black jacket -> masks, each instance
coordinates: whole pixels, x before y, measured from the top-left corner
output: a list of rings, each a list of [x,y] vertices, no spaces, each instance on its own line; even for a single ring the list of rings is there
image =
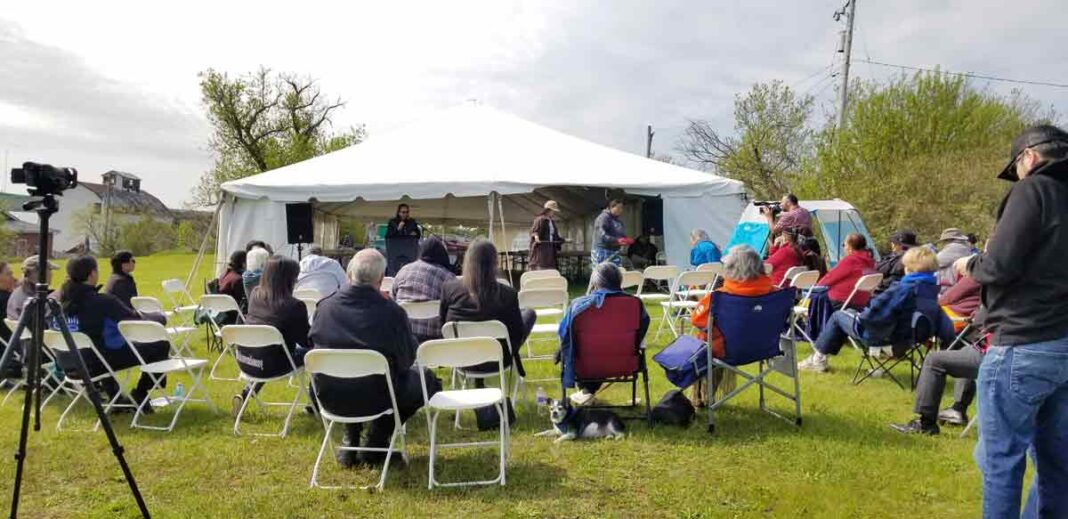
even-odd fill
[[[1068,159],[1047,162],[1011,188],[998,209],[996,226],[987,246],[987,252],[972,259],[968,266],[975,280],[982,285],[982,303],[987,309],[986,326],[993,334],[992,345],[1007,346],[1047,341],[1068,336]]]
[[[246,323],[273,326],[282,334],[287,348],[292,352],[297,345],[307,347],[310,328],[306,304],[290,296],[274,309],[269,307],[256,297],[256,292],[261,289],[255,288],[249,298],[248,311],[246,318]]]
[[[132,307],[130,298],[138,296],[136,283],[133,277],[128,274],[122,273],[113,273],[107,281],[104,290],[105,293],[115,296],[119,300],[126,305]]]
[[[99,287],[78,283],[65,285],[60,292],[59,299],[64,305],[64,312],[71,332],[79,331],[86,334],[103,354],[128,347],[118,330],[118,322],[128,320],[153,320],[162,324],[166,321],[162,314],[142,314],[121,303],[117,298],[111,295],[98,293]],[[56,329],[57,325],[52,322],[52,328]]]
[[[506,345],[502,343],[504,351],[504,366],[510,366],[514,352],[518,351],[525,338],[526,332],[519,306],[516,290],[501,283],[495,300],[481,306],[470,294],[458,278],[447,282],[443,285],[439,313],[442,323],[476,321],[498,320],[506,326],[513,351],[506,351]],[[516,357],[517,364],[516,368],[520,375],[526,376],[520,360]]]
[[[310,342],[315,348],[348,349],[370,349],[383,354],[388,361],[393,375],[413,365],[418,344],[412,332],[406,312],[396,303],[384,297],[380,292],[369,286],[354,285],[347,286],[319,302],[309,336]]]
[[[399,219],[396,217],[388,221],[385,239],[407,238],[414,239],[421,239],[421,231],[416,220],[409,218],[404,221],[403,226],[398,230]]]
[[[889,288],[892,284],[901,280],[905,274],[904,265],[902,261],[905,251],[892,252],[882,257],[876,264],[876,270],[884,276],[878,290],[883,291]]]

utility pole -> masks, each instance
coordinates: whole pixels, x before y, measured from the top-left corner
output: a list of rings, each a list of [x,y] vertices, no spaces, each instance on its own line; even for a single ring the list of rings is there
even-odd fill
[[[851,57],[851,48],[853,37],[855,14],[856,0],[847,0],[847,3],[840,10],[835,12],[834,18],[837,22],[844,14],[847,18],[847,28],[844,32],[843,38],[845,43],[839,48],[839,52],[844,52],[844,58],[842,70],[842,77],[840,93],[839,122],[838,126],[840,130],[845,127],[846,121],[848,102],[849,72]]]
[[[647,125],[647,137],[646,158],[652,158],[652,141],[655,134],[653,130],[651,125]]]

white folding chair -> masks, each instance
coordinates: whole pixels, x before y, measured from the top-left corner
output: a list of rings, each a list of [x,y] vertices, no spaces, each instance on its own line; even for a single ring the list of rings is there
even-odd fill
[[[45,330],[44,335],[45,346],[53,351],[58,357],[67,354],[73,355],[79,353],[88,365],[88,359],[95,355],[103,370],[95,375],[91,373],[89,383],[96,383],[112,377],[118,383],[117,374],[106,360],[100,353],[87,335],[79,332],[71,332],[77,353],[69,348],[61,332],[50,330]],[[66,375],[62,381],[62,387],[74,392],[75,396],[61,415],[57,425],[57,430],[62,432],[64,420],[82,397],[89,402],[85,381],[76,373],[74,376]],[[104,411],[108,413],[111,409],[124,407],[133,408],[138,407],[127,394],[121,388],[110,400],[106,400],[106,396],[101,393],[101,401]],[[97,420],[93,430],[97,430],[101,423]],[[129,373],[132,367],[121,370]],[[120,399],[124,399],[129,403],[120,403]]]
[[[287,407],[288,411],[281,432],[277,434],[251,433],[257,436],[270,436],[285,437],[294,413],[297,408],[301,395],[305,390],[303,367],[296,366],[280,332],[272,326],[262,325],[229,325],[222,328],[223,343],[236,355],[239,347],[253,349],[278,347],[283,351],[289,364],[290,369],[286,372],[270,377],[260,377],[246,373],[239,362],[240,379],[246,382],[246,389],[242,403],[235,419],[233,431],[236,436],[241,434],[239,428],[241,420],[250,400],[254,400],[262,407]],[[260,398],[261,391],[254,391],[254,385],[288,379],[295,377],[299,380],[295,387],[294,396],[292,402],[270,402]]]
[[[721,262],[711,262],[698,265],[695,270],[700,271],[712,271],[722,275],[723,271],[723,266]]]
[[[810,344],[814,342],[808,335],[803,324],[807,320],[808,312],[808,306],[812,289],[816,284],[820,276],[819,271],[811,270],[794,275],[791,279],[791,286],[798,290],[798,292],[803,294],[798,305],[794,306],[793,313],[793,329],[806,339]]]
[[[46,406],[53,396],[59,392],[62,387],[63,372],[59,370],[54,357],[54,353],[45,346],[41,352],[44,356],[41,360],[41,367],[45,374],[41,379],[39,383],[51,385],[52,389],[49,394],[42,402],[42,406]],[[0,406],[5,405],[10,398],[27,384],[26,358],[23,358],[23,376],[15,381],[11,388],[0,402]],[[13,334],[17,325],[17,321],[5,318],[4,323]],[[27,326],[21,334],[21,340],[28,341],[32,339],[32,333]],[[9,341],[20,340],[12,336]],[[6,347],[7,345],[0,341],[0,346]]]
[[[661,266],[648,266],[643,272],[643,281],[653,281],[658,284],[662,282],[666,283],[668,292],[662,292],[644,293],[645,283],[639,286],[636,296],[640,298],[644,303],[653,302],[660,302],[669,300],[671,296],[670,292],[671,288],[671,284],[679,274],[680,270],[675,266]]]
[[[149,321],[123,321],[118,323],[118,329],[140,364],[140,372],[149,376],[153,383],[146,396],[146,405],[151,405],[151,394],[156,391],[164,391],[162,385],[167,374],[185,372],[193,382],[183,395],[162,395],[170,403],[179,402],[169,425],[165,427],[140,424],[139,420],[144,416],[143,406],[138,408],[131,423],[131,427],[137,427],[151,430],[172,431],[186,403],[191,401],[207,403],[214,414],[217,410],[202,382],[203,371],[208,362],[203,359],[176,357],[148,364],[135,347],[135,344],[166,342],[169,346],[173,346],[168,332],[160,323]],[[203,394],[203,398],[192,398],[199,389]]]
[[[702,297],[710,291],[718,278],[718,274],[710,270],[704,271],[688,271],[680,273],[672,285],[669,299],[660,303],[662,313],[656,336],[658,337],[663,324],[667,322],[672,333],[676,338],[682,331],[684,323],[678,322],[680,328],[676,331],[676,322],[685,318],[698,305],[698,301],[693,297]]]
[[[430,301],[413,302],[409,301],[399,302],[399,306],[406,311],[409,320],[418,320],[435,318],[439,316],[440,308],[440,300],[432,300]]]
[[[541,317],[562,317],[569,303],[569,298],[566,289],[550,289],[525,289],[520,291],[518,295],[518,303],[521,308],[528,308],[534,310]],[[552,359],[551,355],[534,356],[531,343],[536,337],[545,337],[550,335],[556,338],[560,320],[555,318],[554,322],[535,324],[526,342],[528,359]]]
[[[293,297],[297,299],[312,299],[317,302],[323,298],[323,295],[315,288],[306,287],[304,288],[297,288],[294,290]]]
[[[540,277],[528,279],[525,283],[521,285],[521,290],[546,289],[555,289],[567,291],[568,289],[568,282],[566,278],[559,276],[553,277]]]
[[[181,340],[174,349],[178,356],[184,356],[192,358],[193,354],[191,348],[189,347],[190,333],[195,331],[197,327],[191,326],[174,326],[166,328],[167,333],[173,337],[181,337]],[[133,309],[143,313],[161,313],[169,317],[173,316],[174,312],[169,312],[164,310],[159,300],[153,297],[141,296],[136,296],[131,298],[131,305]]]
[[[314,323],[314,316],[317,308],[318,300],[312,298],[302,297],[298,297],[297,299],[304,303],[306,307],[308,316],[309,323]]]
[[[777,286],[779,288],[784,288],[796,275],[809,270],[805,267],[801,266],[794,266],[796,267],[791,267],[785,272],[783,277]]]
[[[328,446],[333,450],[360,452],[385,452],[386,456],[378,483],[372,487],[379,491],[383,489],[393,453],[398,451],[406,463],[408,459],[405,437],[406,428],[400,420],[400,413],[396,398],[389,366],[387,359],[378,351],[359,349],[325,349],[317,348],[307,353],[305,360],[305,370],[311,377],[311,382],[317,405],[325,430],[324,438],[313,466],[309,486],[328,489],[357,488],[353,487],[320,485],[318,478],[320,465]],[[390,399],[390,407],[374,415],[351,416],[332,412],[318,398],[315,379],[315,375],[320,375],[349,380],[373,376],[381,376],[386,382]],[[394,422],[394,428],[388,448],[344,446],[334,447],[331,434],[335,424],[367,423],[387,415],[392,415]],[[361,489],[366,489],[371,487],[362,485]]]
[[[883,276],[881,273],[874,273],[862,276],[856,282],[852,291],[843,304],[842,309],[849,308],[849,307],[857,293],[871,293],[878,288],[881,283]]]
[[[225,312],[236,312],[240,323],[244,323],[245,319],[236,300],[231,295],[221,294],[204,294],[200,300],[200,307],[205,310],[208,317],[208,323],[214,336],[221,341],[221,352],[214,362],[209,373],[209,380],[236,381],[239,377],[221,377],[216,375],[216,371],[224,358],[232,357],[233,353],[225,341],[222,341],[222,325],[217,321],[218,316]]]
[[[504,377],[500,377],[500,386],[474,389],[444,390],[429,396],[425,377],[420,377],[426,409],[430,440],[428,489],[440,487],[499,484],[504,487],[506,480],[506,464],[510,431],[506,406]],[[446,444],[438,444],[436,436],[437,430],[437,420],[441,412],[475,409],[492,405],[496,408],[500,417],[499,439],[499,475],[491,480],[444,483],[438,482],[435,476],[437,449],[489,446],[496,445],[497,441],[470,442]],[[432,369],[438,367],[456,369],[478,365],[487,362],[498,362],[500,372],[504,372],[502,350],[497,340],[487,337],[432,340],[422,344],[417,351],[416,361],[419,368]]]
[[[632,287],[637,288],[641,287],[644,281],[644,277],[641,271],[624,271],[621,285],[621,289],[625,290]]]
[[[448,322],[442,326],[442,337],[448,339],[458,338],[489,337],[505,341],[505,345],[508,352],[513,351],[507,327],[501,322],[497,320],[490,321]],[[525,387],[523,378],[511,365],[506,368],[505,374],[494,372],[482,372],[459,369],[452,369],[451,388],[455,388],[459,378],[461,389],[466,389],[466,383],[468,379],[486,379],[507,374],[513,377],[512,384],[511,399],[516,400],[520,386]],[[455,418],[455,427],[459,429],[459,411]]]
[[[525,288],[528,281],[532,279],[562,277],[559,271],[555,269],[544,269],[546,270],[527,271],[522,273],[520,277],[520,289]]]
[[[198,307],[197,303],[188,290],[184,282],[179,279],[168,279],[161,282],[161,286],[171,308],[170,313],[177,315],[183,315],[187,316],[181,322],[182,325],[192,325],[192,314]]]
[[[380,291],[384,293],[391,294],[395,278],[393,277],[387,276],[383,278],[380,288]]]

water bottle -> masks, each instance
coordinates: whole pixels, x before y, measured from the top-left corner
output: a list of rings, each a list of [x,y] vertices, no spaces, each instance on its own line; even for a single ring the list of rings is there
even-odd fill
[[[548,398],[546,393],[543,388],[539,386],[536,392],[536,402],[538,409],[538,413],[541,414],[545,411],[548,403]]]
[[[183,383],[178,382],[175,387],[173,395],[176,400],[184,399],[185,395],[185,389]]]

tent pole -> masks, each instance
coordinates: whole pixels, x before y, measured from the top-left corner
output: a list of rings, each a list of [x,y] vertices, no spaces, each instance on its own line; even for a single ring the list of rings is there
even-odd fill
[[[206,248],[212,234],[215,233],[215,227],[219,218],[224,202],[225,194],[220,200],[213,214],[212,220],[199,248],[198,252],[191,270],[185,282],[187,290],[192,281],[195,277],[203,258],[205,254]]]
[[[494,240],[493,219],[494,208],[493,201],[494,192],[490,192],[487,196],[488,212],[489,217],[488,232],[488,237],[491,242],[495,241]]]
[[[505,264],[508,270],[508,275],[509,283],[514,287],[513,273],[514,261],[510,253],[510,244],[507,243],[507,236],[503,207],[502,196],[497,195],[498,212],[501,228],[502,238],[505,242]]]

